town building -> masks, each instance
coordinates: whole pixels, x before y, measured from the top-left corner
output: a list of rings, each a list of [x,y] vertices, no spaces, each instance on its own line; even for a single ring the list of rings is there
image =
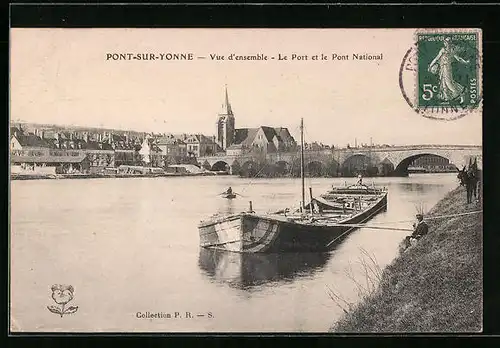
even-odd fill
[[[177,164],[185,163],[185,160],[187,156],[187,145],[184,141],[179,138],[172,135],[156,138],[156,145],[161,149],[164,161],[166,165]]]
[[[142,161],[146,166],[155,167],[163,167],[165,164],[162,155],[162,151],[155,141],[155,138],[149,135],[147,135],[144,139],[142,143],[141,148],[139,151],[139,155],[141,156]]]
[[[41,166],[46,167],[56,167],[58,173],[80,172],[91,173],[101,173],[107,168],[127,164],[133,165],[137,163],[139,158],[138,152],[140,145],[123,137],[107,132],[90,134],[86,132],[64,131],[49,129],[42,130],[36,129],[31,132],[27,132],[17,127],[11,127],[11,138],[10,142],[11,152],[11,162],[15,165],[20,165],[24,163],[24,167],[33,169]]]
[[[185,140],[187,147],[187,153],[188,157],[194,157],[209,156],[214,155],[218,152],[219,146],[216,141],[214,136],[211,137],[200,134],[193,134]]]
[[[88,172],[90,169],[90,163],[85,152],[72,141],[72,146],[66,145],[62,147],[57,145],[49,138],[45,138],[45,134],[41,133],[37,130],[33,133],[24,133],[23,130],[16,127],[11,127],[10,151],[11,173],[16,174],[36,173],[37,174],[53,174],[79,172]]]
[[[136,140],[132,139],[128,133],[125,133],[121,135],[109,133],[108,137],[111,136],[111,146],[114,152],[114,166],[118,167],[122,165],[137,165],[141,160],[139,152],[141,145],[137,138]]]

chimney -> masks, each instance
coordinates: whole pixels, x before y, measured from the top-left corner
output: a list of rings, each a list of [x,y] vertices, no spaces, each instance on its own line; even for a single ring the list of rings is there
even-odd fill
[[[40,135],[41,139],[45,139],[44,134],[45,133],[42,129],[42,131],[40,131]]]
[[[83,136],[83,140],[87,143],[88,143],[88,132],[85,132]]]
[[[109,132],[108,138],[108,142],[110,145],[114,142],[112,140],[113,136],[112,138],[112,132]]]
[[[35,128],[34,131],[35,136],[38,136],[39,131],[37,131],[39,130]]]

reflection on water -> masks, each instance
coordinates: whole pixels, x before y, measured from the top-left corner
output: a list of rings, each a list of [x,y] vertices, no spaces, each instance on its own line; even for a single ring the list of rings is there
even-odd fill
[[[275,253],[271,254],[253,253],[237,253],[210,249],[200,248],[199,259],[199,267],[203,270],[206,275],[217,281],[225,283],[233,287],[244,289],[261,285],[271,282],[287,282],[299,277],[313,276],[314,272],[319,270],[326,265],[330,257],[330,253]]]
[[[235,204],[234,199],[230,199],[222,198],[225,202],[225,204],[223,205],[221,213],[226,214],[233,214],[237,212],[235,208]]]

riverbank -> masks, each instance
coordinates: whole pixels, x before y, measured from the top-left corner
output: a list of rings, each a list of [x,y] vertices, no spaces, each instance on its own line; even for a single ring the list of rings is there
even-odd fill
[[[482,328],[482,301],[483,297],[482,278],[482,235],[483,231],[482,214],[472,214],[449,218],[429,220],[429,234],[416,245],[399,256],[383,271],[380,283],[377,289],[331,327],[331,331],[339,333],[352,332],[479,332]],[[466,204],[466,193],[464,187],[458,187],[446,195],[428,214],[433,216],[463,213],[482,209],[481,203]]]
[[[180,177],[203,176],[211,176],[222,175],[219,174],[191,173],[162,173],[158,174],[44,174],[39,175],[33,174],[11,175],[11,180],[43,180],[66,179],[84,179],[107,178],[134,178],[157,177]]]

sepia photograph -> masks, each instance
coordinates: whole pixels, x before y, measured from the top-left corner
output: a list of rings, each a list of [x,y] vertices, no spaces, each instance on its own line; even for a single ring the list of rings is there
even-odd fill
[[[10,29],[10,146],[9,317],[11,333],[473,333],[483,331],[483,259],[482,30],[477,28],[321,29],[111,28],[15,28]]]

